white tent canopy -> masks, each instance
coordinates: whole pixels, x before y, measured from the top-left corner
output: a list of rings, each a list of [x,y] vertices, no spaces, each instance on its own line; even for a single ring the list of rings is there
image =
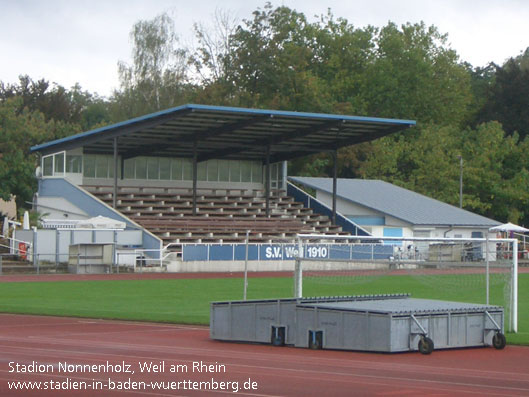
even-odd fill
[[[510,232],[515,232],[522,233],[529,232],[529,229],[519,226],[509,222],[509,223],[504,224],[493,227],[489,229],[489,231]]]

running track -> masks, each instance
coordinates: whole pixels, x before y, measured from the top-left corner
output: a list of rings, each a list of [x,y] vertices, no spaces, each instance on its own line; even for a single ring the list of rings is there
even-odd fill
[[[0,396],[222,396],[227,395],[268,396],[453,396],[457,395],[480,396],[529,396],[529,348],[510,346],[501,351],[489,348],[435,351],[427,357],[418,353],[383,354],[331,351],[314,351],[306,349],[220,342],[209,340],[208,328],[202,327],[70,318],[0,314]],[[67,378],[74,381],[125,381],[129,378],[134,381],[210,381],[212,377],[217,381],[237,381],[241,389],[249,378],[258,385],[255,390],[223,391],[156,390],[126,391],[95,390],[75,391],[11,391],[7,382],[27,380],[65,382]],[[58,373],[58,362],[73,364],[107,365],[130,364],[135,374],[91,372]],[[10,372],[10,362],[28,365],[34,361],[44,365],[53,365],[52,371],[33,373]],[[214,373],[193,372],[192,362],[225,365],[226,372]],[[140,373],[137,362],[152,362],[156,363],[165,362],[165,373]],[[187,372],[170,373],[170,365],[187,366]]]

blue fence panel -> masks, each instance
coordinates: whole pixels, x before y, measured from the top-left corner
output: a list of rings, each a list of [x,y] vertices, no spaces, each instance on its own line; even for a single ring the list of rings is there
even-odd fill
[[[304,247],[303,257],[315,259],[356,259],[360,260],[379,259],[387,259],[393,255],[393,246],[380,244],[358,244],[354,245],[332,244],[314,244],[305,246]],[[183,261],[197,261],[236,260],[240,261],[245,260],[246,250],[246,245],[242,244],[232,245],[233,244],[223,245],[216,244],[210,245],[183,245]],[[252,244],[248,246],[248,260],[252,261],[259,260],[294,260],[298,255],[298,246],[295,244],[266,244],[258,245]]]
[[[375,255],[374,259],[387,259],[394,254],[394,245],[383,245],[379,244],[374,246],[374,251]]]
[[[231,245],[210,245],[210,246],[209,258],[211,258],[211,260],[233,260],[234,256],[234,250],[233,245],[229,244]]]
[[[294,244],[287,244],[282,246],[283,252],[283,259],[286,260],[294,260],[299,256],[298,251],[298,246]]]
[[[340,245],[337,244],[329,246],[330,253],[329,251],[329,257],[332,259],[350,259],[351,251],[351,246],[347,245]]]
[[[208,245],[183,245],[182,257],[183,261],[208,261]]]
[[[321,245],[311,245],[305,246],[305,248],[304,257],[314,259],[328,259],[330,250],[328,245],[323,245],[319,244]]]
[[[237,244],[239,245],[235,245],[235,260],[245,260],[246,256],[246,245],[244,244]],[[259,250],[258,246],[254,244],[250,244],[249,246],[248,244],[248,260],[254,261],[259,259]]]
[[[283,251],[281,246],[279,245],[261,245],[259,249],[259,259],[262,260],[282,260],[283,258]]]

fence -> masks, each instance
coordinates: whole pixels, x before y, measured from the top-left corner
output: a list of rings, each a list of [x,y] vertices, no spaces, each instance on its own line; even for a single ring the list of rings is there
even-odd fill
[[[394,254],[393,246],[381,244],[363,244],[349,245],[345,251],[343,244],[312,244],[304,247],[303,257],[325,260],[330,259],[372,260],[387,259]],[[182,261],[242,261],[246,259],[246,244],[187,244],[182,246]],[[281,244],[248,244],[248,250],[247,259],[251,261],[265,261],[294,260],[298,256],[298,245],[290,243],[288,244]]]

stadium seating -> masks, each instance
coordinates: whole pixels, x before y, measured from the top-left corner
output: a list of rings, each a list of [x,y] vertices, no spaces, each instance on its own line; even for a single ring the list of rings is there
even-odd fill
[[[293,241],[297,233],[343,234],[341,227],[333,225],[329,218],[315,213],[290,197],[282,190],[273,190],[270,200],[270,217],[266,217],[266,201],[263,190],[229,189],[197,189],[197,211],[193,216],[193,196],[191,188],[118,187],[117,210],[145,228],[163,240],[164,246],[172,242],[177,250],[180,243],[240,243],[245,241],[247,231],[249,231],[249,242],[254,243],[286,242]],[[113,188],[109,186],[99,186],[86,185],[82,187],[107,204],[113,205]]]

